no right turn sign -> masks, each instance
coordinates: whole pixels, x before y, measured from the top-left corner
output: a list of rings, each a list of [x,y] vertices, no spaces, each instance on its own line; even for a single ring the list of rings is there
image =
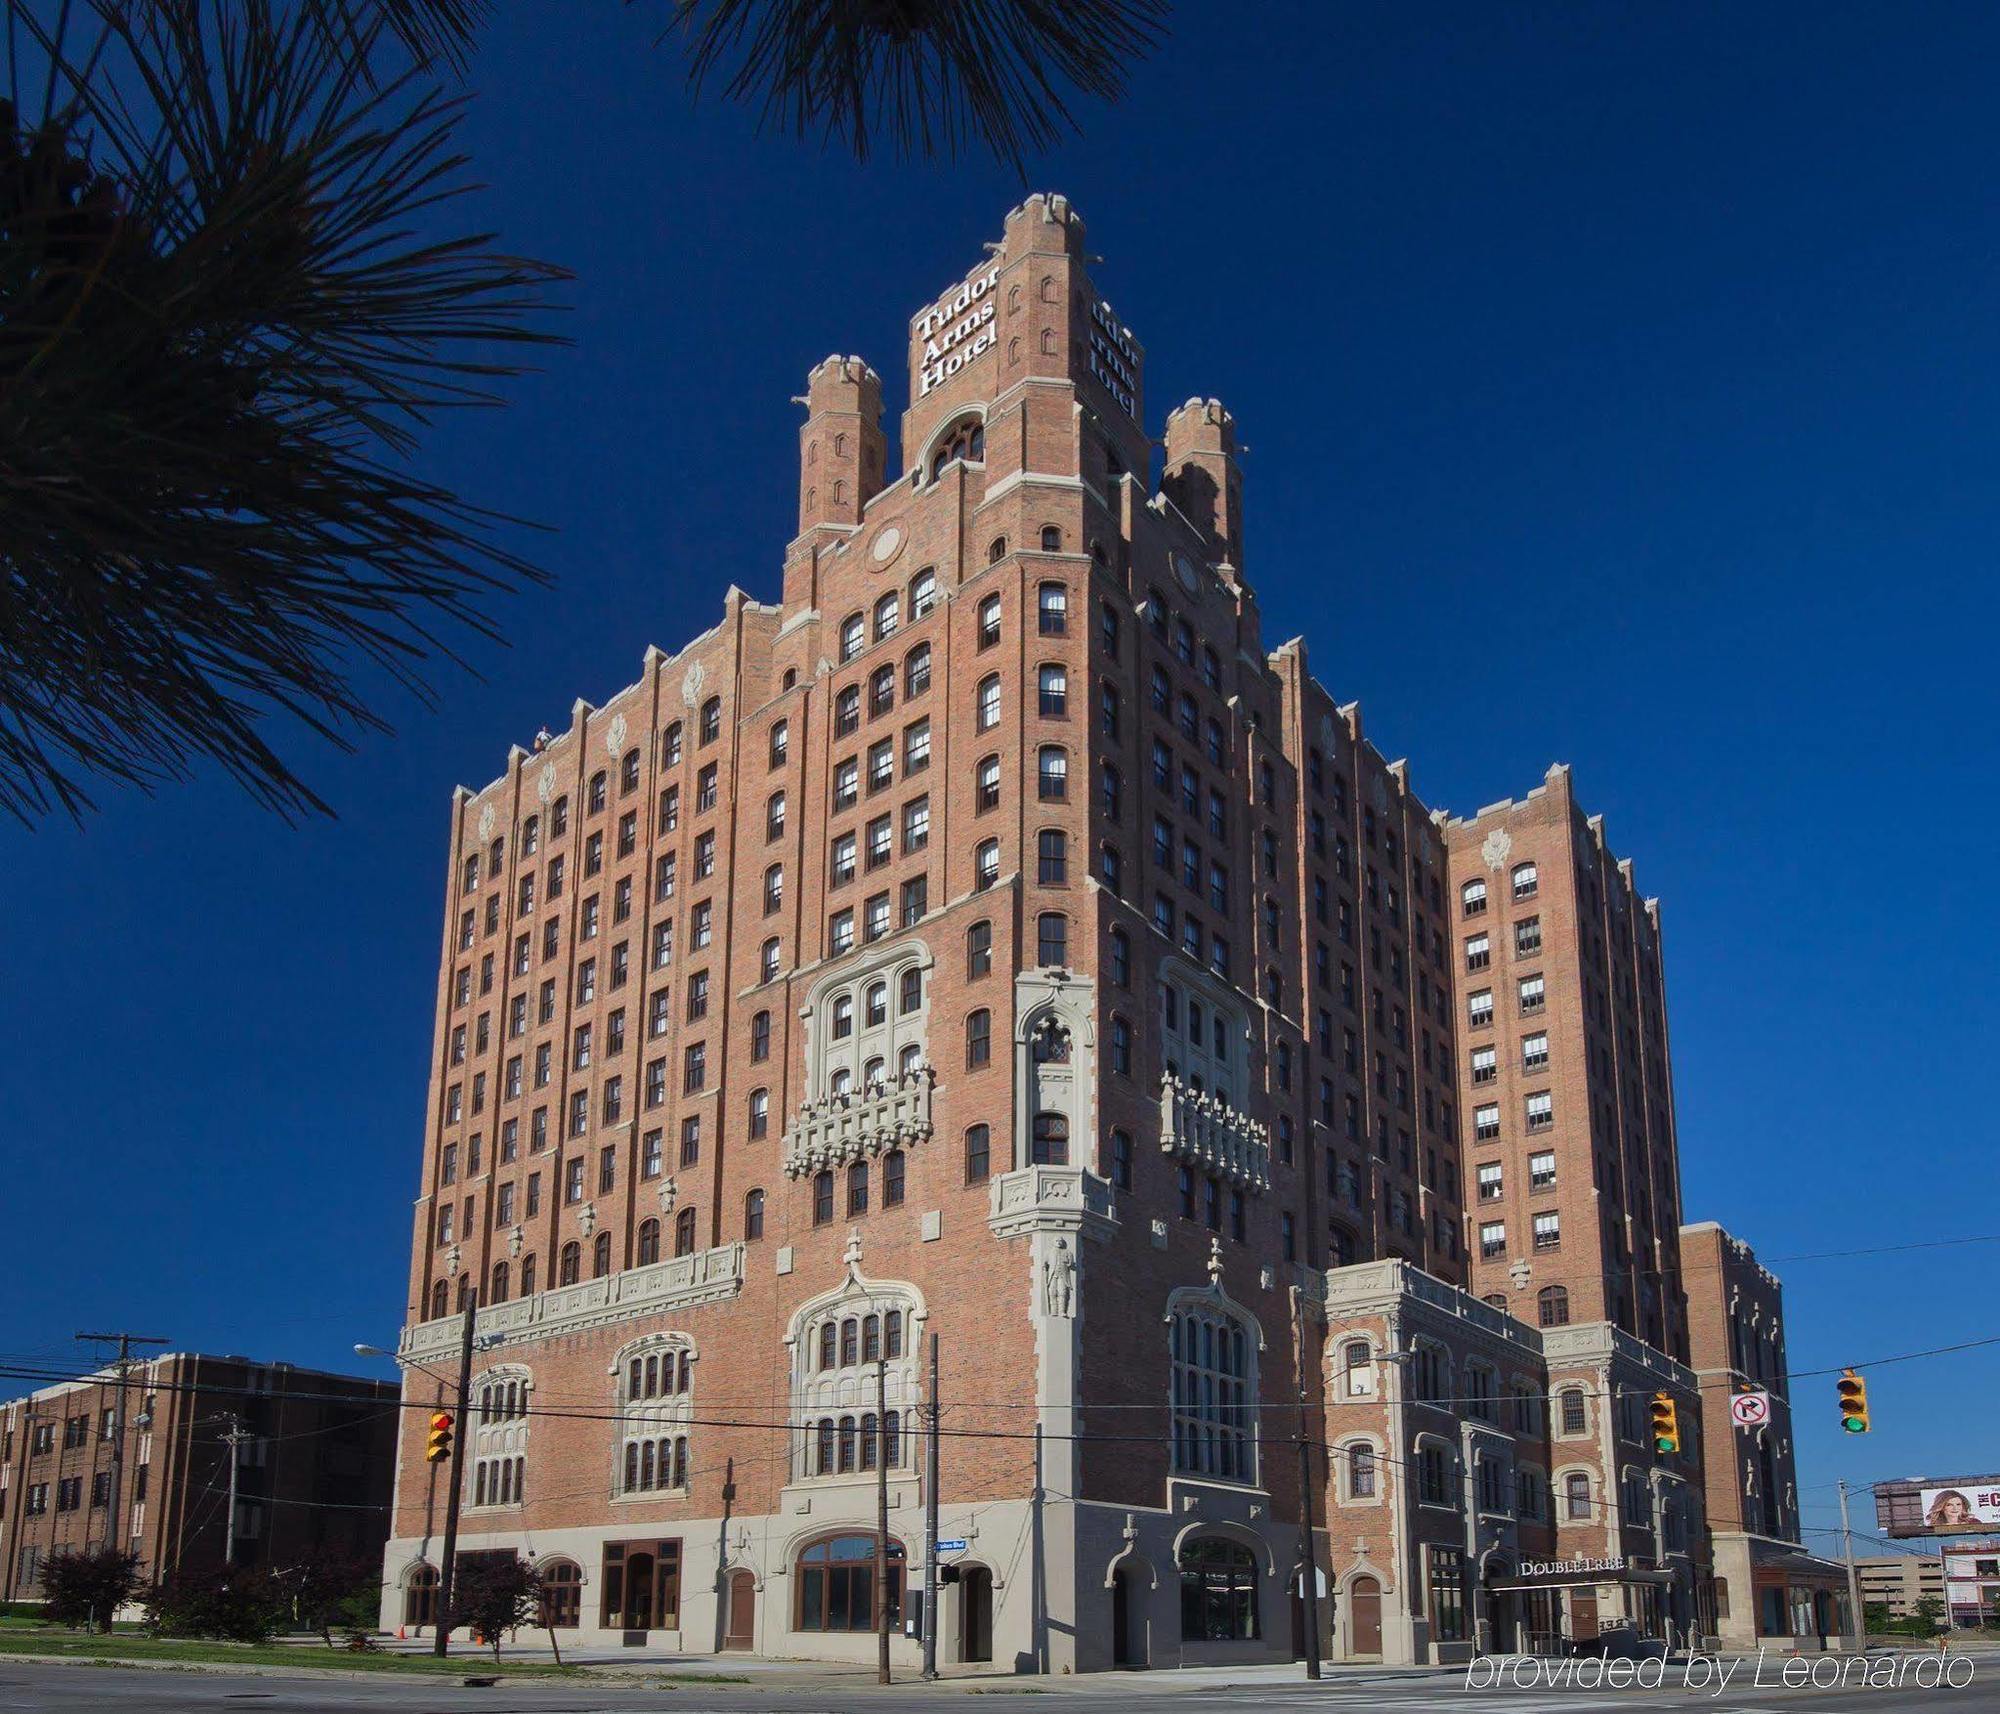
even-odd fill
[[[1767,1391],[1754,1391],[1734,1394],[1730,1401],[1731,1415],[1737,1426],[1747,1428],[1766,1425],[1770,1418],[1770,1398]]]

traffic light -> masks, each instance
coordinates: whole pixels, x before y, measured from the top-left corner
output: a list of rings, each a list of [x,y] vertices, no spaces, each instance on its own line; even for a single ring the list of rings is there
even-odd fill
[[[1652,1434],[1656,1451],[1663,1454],[1675,1453],[1681,1448],[1676,1402],[1667,1391],[1658,1391],[1652,1396],[1651,1409]]]
[[[450,1412],[438,1411],[431,1416],[427,1440],[426,1455],[427,1461],[434,1464],[448,1460],[452,1456],[454,1419]]]
[[[1870,1432],[1870,1422],[1865,1381],[1851,1368],[1844,1371],[1837,1384],[1838,1396],[1843,1428],[1847,1433],[1856,1434]]]

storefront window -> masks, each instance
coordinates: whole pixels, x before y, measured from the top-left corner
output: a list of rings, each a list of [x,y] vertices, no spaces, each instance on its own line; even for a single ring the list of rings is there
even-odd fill
[[[798,1559],[797,1629],[801,1631],[869,1631],[875,1628],[874,1603],[877,1570],[876,1537],[853,1535],[825,1539],[806,1548]],[[892,1630],[900,1624],[904,1571],[902,1546],[892,1540],[889,1545],[888,1590],[888,1620]]]
[[[1429,1609],[1433,1642],[1463,1642],[1467,1636],[1461,1550],[1433,1546],[1428,1549],[1429,1569]]]
[[[1182,1635],[1184,1641],[1224,1642],[1257,1640],[1259,1634],[1256,1560],[1249,1548],[1223,1538],[1203,1537],[1189,1542],[1180,1555]]]

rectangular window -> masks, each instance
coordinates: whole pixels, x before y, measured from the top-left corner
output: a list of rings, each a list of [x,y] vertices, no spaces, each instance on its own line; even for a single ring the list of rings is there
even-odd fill
[[[1429,1595],[1432,1639],[1439,1642],[1461,1642],[1467,1639],[1462,1553],[1460,1549],[1430,1546],[1428,1550],[1429,1568]]]
[[[1475,991],[1468,996],[1468,1025],[1474,1028],[1490,1026],[1493,1016],[1493,997],[1490,989]]]
[[[1551,1092],[1539,1092],[1527,1096],[1525,1102],[1525,1117],[1528,1130],[1535,1131],[1547,1129],[1553,1125],[1553,1097]]]
[[[1538,975],[1522,979],[1519,984],[1519,1008],[1523,1015],[1538,1013],[1544,1009],[1546,995],[1544,977]]]
[[[1529,1155],[1530,1186],[1532,1190],[1539,1191],[1554,1188],[1557,1176],[1556,1157],[1553,1152],[1540,1152]]]
[[[1549,1062],[1549,1038],[1545,1032],[1538,1032],[1522,1039],[1522,1068],[1530,1071],[1545,1068]]]
[[[1506,1235],[1504,1222],[1481,1223],[1479,1230],[1480,1252],[1483,1259],[1493,1259],[1504,1255],[1506,1251]]]
[[[1534,1249],[1545,1250],[1560,1247],[1560,1215],[1555,1212],[1534,1215],[1532,1228]]]
[[[1477,1193],[1479,1201],[1493,1201],[1501,1199],[1504,1193],[1502,1164],[1498,1162],[1481,1163],[1477,1168]]]

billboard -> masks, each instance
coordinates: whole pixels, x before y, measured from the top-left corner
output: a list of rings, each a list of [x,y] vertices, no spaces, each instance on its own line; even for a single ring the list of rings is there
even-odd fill
[[[2000,1529],[2000,1473],[1988,1472],[1960,1475],[1918,1475],[1874,1483],[1878,1532],[1899,1539]]]
[[[1924,1487],[1919,1490],[1919,1506],[1925,1531],[1941,1532],[2000,1526],[2000,1481],[1986,1483],[1938,1487]]]

